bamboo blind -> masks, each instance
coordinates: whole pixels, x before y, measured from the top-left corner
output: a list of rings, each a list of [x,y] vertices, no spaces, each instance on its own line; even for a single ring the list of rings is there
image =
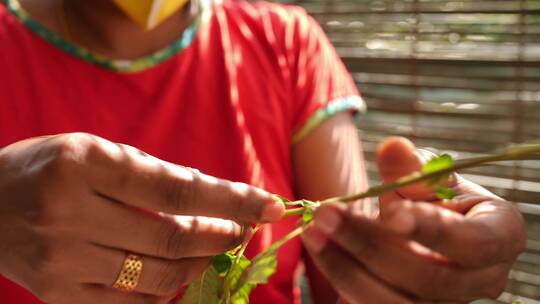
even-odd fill
[[[459,1],[423,0],[299,0],[291,2],[302,6],[322,24],[351,72],[368,104],[369,113],[361,119],[360,127],[368,164],[370,180],[375,183],[377,177],[373,154],[377,143],[388,135],[401,135],[412,139],[419,146],[461,157],[479,155],[509,144],[540,138],[540,0],[463,0]],[[463,171],[465,177],[516,203],[526,218],[529,236],[527,250],[519,258],[511,274],[507,290],[500,299],[503,303],[519,297],[526,303],[540,303],[540,161],[523,161],[506,163]]]

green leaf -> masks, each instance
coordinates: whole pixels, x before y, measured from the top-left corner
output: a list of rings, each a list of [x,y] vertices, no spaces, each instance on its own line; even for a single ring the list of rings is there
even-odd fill
[[[518,300],[515,300],[511,303],[514,304],[524,304],[524,302],[520,299],[516,299]]]
[[[226,296],[229,295],[232,299],[232,294],[237,290],[239,290],[241,286],[239,286],[239,281],[243,275],[245,270],[250,266],[251,262],[243,255],[238,261],[238,263],[233,263],[229,271],[226,276],[223,284],[224,290],[223,294]]]
[[[275,242],[266,250],[254,258],[252,262],[246,259],[247,263],[240,263],[237,265],[233,264],[232,268],[227,275],[224,285],[225,290],[224,293],[226,295],[232,293],[229,298],[233,304],[244,304],[249,302],[249,295],[252,289],[256,287],[256,284],[267,282],[269,277],[275,273],[277,265],[277,250],[283,245],[293,238],[297,237],[304,231],[304,227],[297,227],[297,228],[289,233],[279,240]]]
[[[277,258],[276,251],[265,252],[265,253],[258,256],[252,261],[250,266],[246,270],[242,280],[240,280],[244,283],[253,284],[263,284],[267,283],[269,278],[275,273],[277,266]]]
[[[234,304],[248,304],[249,302],[249,296],[252,291],[256,286],[255,284],[243,284],[234,294],[231,298],[231,303]]]
[[[290,202],[290,200],[280,195],[274,194],[274,197],[281,201],[281,202],[285,204]]]
[[[454,162],[453,158],[449,155],[447,154],[443,154],[439,156],[432,159],[428,162],[422,167],[422,172],[425,173],[431,173],[450,168],[453,166]]]
[[[455,191],[449,188],[443,187],[439,187],[437,190],[436,194],[437,198],[442,199],[450,200],[454,198],[456,195]]]
[[[422,168],[422,173],[427,174],[436,172],[450,168],[454,165],[454,161],[452,157],[448,154],[444,154],[434,158],[425,164]],[[447,173],[433,178],[427,181],[427,184],[433,186],[445,181],[450,177],[450,173]]]
[[[213,257],[212,262],[213,267],[214,267],[220,276],[224,276],[229,270],[235,258],[235,256],[229,253],[224,254]]]
[[[291,201],[288,199],[282,196],[278,195],[275,194],[274,197],[278,200],[282,202],[285,206],[289,207],[302,205],[304,204],[300,201]]]
[[[214,266],[210,266],[199,278],[191,283],[187,289],[179,303],[180,304],[218,304],[220,301],[220,294],[222,287],[222,282],[217,271]]]
[[[303,212],[302,217],[304,224],[310,223],[313,219],[314,213],[312,209],[307,209]]]
[[[319,202],[315,202],[303,199],[302,201],[301,199],[302,205],[302,206],[307,207],[317,206],[321,204]]]
[[[252,290],[259,284],[264,284],[268,283],[268,279],[274,274],[277,268],[277,257],[275,249],[271,249],[262,253],[252,260],[250,265],[246,268],[237,283],[232,295],[231,300],[231,304],[245,304],[249,303],[249,296]]]

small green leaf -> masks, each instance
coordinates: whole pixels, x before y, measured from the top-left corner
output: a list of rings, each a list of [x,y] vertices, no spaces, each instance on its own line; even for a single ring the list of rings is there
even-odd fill
[[[302,206],[307,207],[311,206],[315,206],[319,204],[319,203],[303,199],[302,201],[301,199],[302,205]]]
[[[244,275],[241,281],[245,283],[252,284],[263,284],[267,283],[269,278],[275,273],[277,266],[277,260],[276,251],[271,251],[260,255],[253,259],[250,266],[246,270]]]
[[[512,304],[524,304],[524,303],[521,299],[517,299],[513,301]]]
[[[202,303],[209,304],[220,304],[220,294],[222,287],[222,282],[216,269],[211,265],[199,278],[191,283],[187,289],[179,303],[180,304],[198,304]]]
[[[220,276],[224,276],[229,270],[235,258],[235,256],[229,253],[224,254],[213,257],[212,262],[213,267],[214,267]]]
[[[302,217],[304,224],[310,223],[313,219],[314,213],[312,209],[306,209],[303,214]]]
[[[303,204],[301,201],[291,201],[288,199],[280,195],[276,195],[275,193],[274,197],[285,205],[285,206],[290,207],[295,206],[299,206]]]
[[[436,172],[442,170],[447,169],[453,166],[454,162],[453,158],[449,155],[447,154],[443,154],[439,156],[432,159],[428,162],[422,167],[422,172],[425,173],[429,173]]]
[[[455,191],[449,188],[443,187],[439,187],[437,190],[436,194],[437,198],[442,199],[450,200],[454,198],[456,195]]]
[[[259,255],[251,261],[251,263],[244,271],[237,283],[232,295],[231,300],[232,304],[245,304],[249,303],[249,296],[252,290],[259,284],[266,284],[271,276],[275,273],[277,266],[277,261],[276,250],[269,250]]]
[[[228,303],[237,304],[244,304],[249,302],[249,294],[257,284],[266,283],[271,276],[275,273],[277,266],[277,250],[287,242],[292,239],[299,236],[305,229],[302,227],[298,227],[279,240],[275,242],[266,250],[255,257],[251,262],[246,259],[247,263],[240,265],[241,263],[232,266],[226,277],[224,285],[224,294],[226,298],[229,294],[228,300],[232,300]]]
[[[274,197],[280,201],[285,204],[290,202],[290,200],[280,195],[274,194]]]

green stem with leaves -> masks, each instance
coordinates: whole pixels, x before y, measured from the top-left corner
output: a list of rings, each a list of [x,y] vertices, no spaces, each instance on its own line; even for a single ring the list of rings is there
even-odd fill
[[[249,294],[254,287],[259,284],[265,284],[270,276],[276,271],[277,263],[277,250],[289,241],[301,235],[312,218],[312,214],[321,204],[332,203],[348,203],[367,198],[376,197],[403,187],[425,181],[429,184],[436,184],[445,179],[451,174],[456,171],[502,161],[533,160],[540,160],[540,142],[532,142],[508,147],[496,154],[459,160],[454,162],[451,157],[447,155],[436,158],[422,168],[422,170],[402,178],[393,183],[380,185],[370,188],[364,192],[348,196],[336,197],[317,202],[301,200],[291,202],[284,198],[279,197],[287,207],[294,207],[286,211],[285,217],[303,215],[304,224],[298,227],[279,240],[274,243],[266,250],[255,257],[251,262],[247,261],[248,266],[242,268],[241,261],[245,261],[244,253],[251,238],[247,240],[234,253],[234,258],[223,280],[222,290],[220,288],[221,280],[215,273],[214,283],[198,280],[198,286],[206,286],[205,293],[196,288],[188,289],[189,298],[184,295],[185,298],[196,299],[195,302],[188,300],[181,303],[199,303],[203,296],[212,295],[212,299],[216,299],[220,289],[223,293],[220,300],[208,304],[228,303],[248,303]],[[232,298],[241,293],[238,302]],[[231,274],[238,275],[233,279]],[[255,228],[256,232],[260,225]]]
[[[459,170],[502,161],[511,161],[522,160],[526,158],[530,160],[540,159],[540,155],[534,155],[540,153],[540,144],[531,143],[510,147],[497,154],[471,158],[456,161],[454,165],[431,172],[422,173],[416,172],[400,179],[393,183],[383,184],[370,188],[364,192],[348,196],[336,197],[324,200],[320,202],[321,204],[330,203],[348,203],[367,198],[376,197],[389,192],[409,185],[440,178],[448,175]],[[313,205],[286,210],[285,217],[293,216],[302,214],[308,209],[316,209]],[[296,205],[302,201],[295,201],[287,204]]]

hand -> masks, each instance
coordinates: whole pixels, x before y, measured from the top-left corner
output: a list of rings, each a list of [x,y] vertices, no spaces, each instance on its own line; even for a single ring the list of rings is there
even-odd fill
[[[68,134],[36,138],[19,142],[0,150],[0,273],[23,286],[47,303],[165,303],[173,297],[181,285],[188,283],[206,268],[212,256],[233,248],[243,240],[249,229],[247,223],[278,220],[284,211],[282,204],[275,202],[270,194],[244,184],[228,182],[207,176],[190,169],[164,162],[126,145],[116,144],[88,134]],[[127,251],[142,256],[143,268],[137,289],[131,293],[120,292],[111,288],[121,268]],[[201,216],[221,218],[212,219]]]
[[[332,283],[342,298],[342,303],[466,303],[470,300],[480,298],[496,298],[505,288],[508,273],[518,254],[524,249],[526,236],[522,217],[512,204],[497,197],[481,187],[454,175],[447,183],[458,195],[450,202],[437,201],[431,188],[423,185],[414,185],[402,188],[381,198],[381,212],[379,220],[370,219],[349,206],[339,205],[322,206],[316,213],[313,224],[306,232],[303,237],[307,249],[322,272]],[[399,138],[392,138],[383,143],[377,151],[377,159],[381,175],[386,183],[421,169],[422,159],[410,141]]]

